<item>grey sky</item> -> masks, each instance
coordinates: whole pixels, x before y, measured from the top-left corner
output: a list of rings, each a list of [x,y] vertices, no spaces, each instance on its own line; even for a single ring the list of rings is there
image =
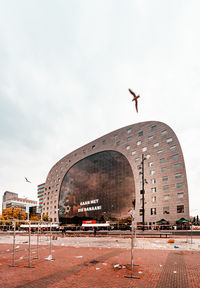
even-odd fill
[[[200,155],[199,151],[200,133],[199,125],[200,121],[199,105],[200,77],[200,20],[199,15],[200,1],[169,1],[152,0],[100,1],[49,1],[6,1],[0,0],[0,147],[0,187],[1,196],[6,189],[31,198],[36,197],[36,186],[44,181],[52,165],[65,155],[94,139],[129,124],[150,120],[156,120],[164,122],[170,126],[178,136],[184,153],[188,178],[190,201],[190,210],[192,215],[200,214],[198,178],[200,174]],[[141,95],[138,116],[135,112],[128,91],[128,87]],[[30,178],[33,184],[25,183],[24,176]]]

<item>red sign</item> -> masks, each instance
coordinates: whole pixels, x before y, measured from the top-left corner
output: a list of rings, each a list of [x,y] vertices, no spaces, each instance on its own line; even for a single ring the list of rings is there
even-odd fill
[[[95,224],[96,222],[96,220],[90,220],[86,221],[82,221],[82,224]]]

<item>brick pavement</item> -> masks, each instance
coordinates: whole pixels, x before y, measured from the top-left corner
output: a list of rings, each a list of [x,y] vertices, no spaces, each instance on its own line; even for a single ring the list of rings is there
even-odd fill
[[[173,288],[177,287],[184,288],[190,287],[195,288],[199,287],[200,279],[200,251],[191,252],[187,251],[171,250],[150,250],[138,249],[134,250],[134,262],[140,266],[134,266],[133,275],[139,276],[141,279],[130,279],[123,276],[131,274],[130,267],[130,249],[108,248],[94,248],[88,247],[82,248],[54,246],[53,251],[54,261],[49,261],[42,259],[33,262],[34,268],[23,268],[27,263],[27,259],[23,259],[18,262],[18,267],[7,267],[11,262],[11,254],[4,253],[7,249],[12,249],[12,245],[2,244],[0,247],[0,288],[12,288],[16,287],[31,288],[65,288],[72,287],[76,288],[91,287],[107,288],[108,287],[114,288],[123,287],[138,287]],[[48,248],[40,251],[40,258],[47,257],[49,252]],[[27,255],[28,251],[22,251],[17,252],[18,259]],[[115,263],[122,265],[123,269],[114,268]],[[27,245],[20,245],[20,248],[27,248]]]

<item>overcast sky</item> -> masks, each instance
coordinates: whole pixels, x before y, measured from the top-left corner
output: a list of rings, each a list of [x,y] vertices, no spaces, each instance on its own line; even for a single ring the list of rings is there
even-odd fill
[[[199,186],[200,168],[200,62],[200,1],[168,0],[169,1],[151,0],[113,1],[109,0],[101,1],[90,0],[78,1],[57,0],[11,1],[0,0],[0,201],[5,190],[12,191],[33,199],[37,199],[37,185],[45,182],[48,173],[52,166],[65,155],[85,144],[114,130],[134,123],[151,120],[161,121],[169,125],[178,136],[184,155],[188,180],[191,215],[200,215],[200,190]],[[131,96],[128,92],[129,87],[141,96],[139,104],[139,114],[135,113]],[[24,176],[31,180],[31,184],[25,182]]]

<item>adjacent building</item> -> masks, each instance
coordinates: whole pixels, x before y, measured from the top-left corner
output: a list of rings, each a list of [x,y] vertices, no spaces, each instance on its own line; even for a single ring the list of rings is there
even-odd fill
[[[18,207],[22,209],[22,211],[27,212],[25,213],[29,214],[29,208],[35,206],[37,206],[37,201],[33,200],[30,200],[26,198],[19,198],[17,193],[13,193],[13,192],[6,191],[3,196],[2,209],[4,209],[12,207]]]
[[[42,213],[51,217],[54,222],[71,223],[79,224],[84,220],[95,220],[99,221],[103,220],[117,221],[129,217],[133,201],[136,202],[135,219],[138,223],[142,222],[141,210],[142,206],[142,197],[141,193],[142,185],[141,165],[142,157],[144,154],[145,204],[144,208],[145,222],[152,225],[163,218],[172,224],[182,217],[189,219],[189,210],[188,189],[186,172],[183,154],[180,144],[176,135],[170,127],[164,123],[156,121],[149,121],[131,125],[117,130],[110,133],[89,143],[65,156],[54,165],[47,176],[43,197],[43,202]]]
[[[43,183],[37,186],[37,194],[39,201],[39,210],[41,214],[42,211],[43,198],[45,186],[45,183]]]

